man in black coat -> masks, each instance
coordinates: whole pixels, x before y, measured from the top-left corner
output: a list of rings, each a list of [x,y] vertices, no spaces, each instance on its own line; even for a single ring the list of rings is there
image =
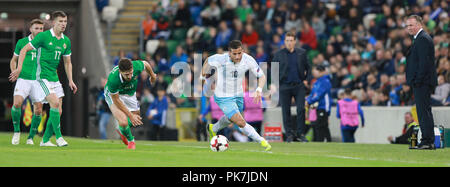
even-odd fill
[[[422,29],[422,20],[420,16],[412,15],[408,17],[406,24],[406,30],[409,35],[413,36],[413,43],[407,54],[406,76],[407,82],[413,89],[420,128],[422,135],[421,143],[418,146],[419,149],[435,149],[434,142],[435,137],[434,132],[434,123],[431,106],[431,95],[437,85],[437,74],[435,64],[435,54],[433,41],[429,34]]]
[[[310,67],[307,58],[306,50],[299,48],[295,48],[296,41],[296,33],[288,32],[285,37],[285,48],[280,50],[275,53],[272,62],[279,62],[280,90],[280,102],[282,110],[283,123],[287,138],[286,142],[291,142],[295,139],[303,142],[307,142],[307,140],[304,136],[305,120],[305,83],[310,75]],[[294,132],[293,125],[291,122],[291,105],[292,97],[294,97],[297,111],[297,133]]]

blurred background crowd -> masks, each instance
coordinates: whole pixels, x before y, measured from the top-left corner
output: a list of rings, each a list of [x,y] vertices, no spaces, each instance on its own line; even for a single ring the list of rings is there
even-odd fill
[[[439,84],[432,96],[433,106],[450,106],[450,100],[449,27],[448,0],[373,0],[369,1],[353,0],[192,0],[163,0],[151,8],[141,25],[143,32],[144,54],[133,51],[121,51],[111,63],[116,64],[120,58],[143,59],[148,61],[159,75],[156,85],[151,85],[145,72],[140,78],[137,94],[144,106],[148,106],[157,98],[156,88],[166,88],[169,108],[182,107],[198,107],[200,98],[189,97],[173,97],[172,90],[174,77],[170,72],[172,65],[180,61],[188,63],[192,67],[195,52],[202,54],[203,61],[208,56],[226,51],[228,42],[232,40],[241,40],[244,45],[244,50],[255,58],[258,63],[271,62],[274,52],[284,47],[284,36],[287,31],[297,32],[297,46],[307,50],[308,58],[311,65],[324,65],[331,77],[333,105],[340,98],[344,89],[350,88],[354,97],[364,106],[410,106],[415,103],[411,88],[407,85],[405,76],[406,54],[413,41],[405,30],[405,18],[412,14],[420,15],[423,19],[425,31],[434,38],[436,63]],[[178,41],[171,51],[167,42],[169,39]],[[158,41],[156,45],[147,45],[148,41]],[[315,80],[312,79],[307,87],[311,88]],[[276,88],[269,87],[272,92],[276,92]]]

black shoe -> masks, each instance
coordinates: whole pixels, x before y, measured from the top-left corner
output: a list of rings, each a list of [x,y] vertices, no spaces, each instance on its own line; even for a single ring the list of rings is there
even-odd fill
[[[293,142],[294,138],[292,135],[290,136],[288,136],[286,140],[287,143],[289,143]]]
[[[417,149],[424,150],[434,150],[436,149],[434,143],[430,143],[432,144],[419,144]]]
[[[304,135],[299,135],[301,136],[296,137],[296,140],[299,142],[309,142]]]

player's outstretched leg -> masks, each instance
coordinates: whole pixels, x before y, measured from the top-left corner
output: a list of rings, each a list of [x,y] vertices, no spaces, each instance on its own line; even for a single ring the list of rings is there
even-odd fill
[[[272,147],[271,146],[266,140],[257,133],[255,129],[244,120],[240,113],[235,113],[230,120],[239,126],[241,131],[246,135],[252,139],[260,143],[263,148],[264,146],[265,150],[266,151],[270,151]]]
[[[128,144],[125,145],[128,145],[128,149],[135,149],[135,146],[134,137],[131,132],[132,123],[131,122],[129,118],[127,118],[127,122],[126,123],[122,122],[119,122],[119,129],[122,135],[126,137]],[[124,142],[125,144],[125,141]]]
[[[209,136],[209,140],[213,139],[211,138],[217,135],[215,134],[222,129],[226,127],[231,123],[225,115],[224,115],[214,124],[209,124],[207,129],[208,131]]]

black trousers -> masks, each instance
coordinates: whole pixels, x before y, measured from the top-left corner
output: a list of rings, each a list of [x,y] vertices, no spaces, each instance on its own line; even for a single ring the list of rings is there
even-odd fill
[[[280,102],[282,111],[283,125],[287,136],[298,136],[304,134],[305,122],[305,86],[301,83],[296,85],[292,85],[280,84]],[[294,126],[291,120],[291,102],[293,97],[295,100],[295,104],[297,111],[297,122],[296,120],[297,125],[296,134],[293,127]]]
[[[313,141],[320,142],[324,142],[322,141],[327,140],[327,142],[331,142],[331,135],[330,133],[328,119],[328,115],[326,111],[321,109],[318,109],[317,112],[317,120],[313,122],[312,123],[312,124],[314,135]]]
[[[416,109],[421,132],[422,136],[421,140],[422,144],[433,144],[435,140],[434,127],[434,122],[432,113],[431,102],[431,97],[432,89],[430,86],[426,85],[422,85],[417,87],[413,87],[414,96],[416,104]]]

